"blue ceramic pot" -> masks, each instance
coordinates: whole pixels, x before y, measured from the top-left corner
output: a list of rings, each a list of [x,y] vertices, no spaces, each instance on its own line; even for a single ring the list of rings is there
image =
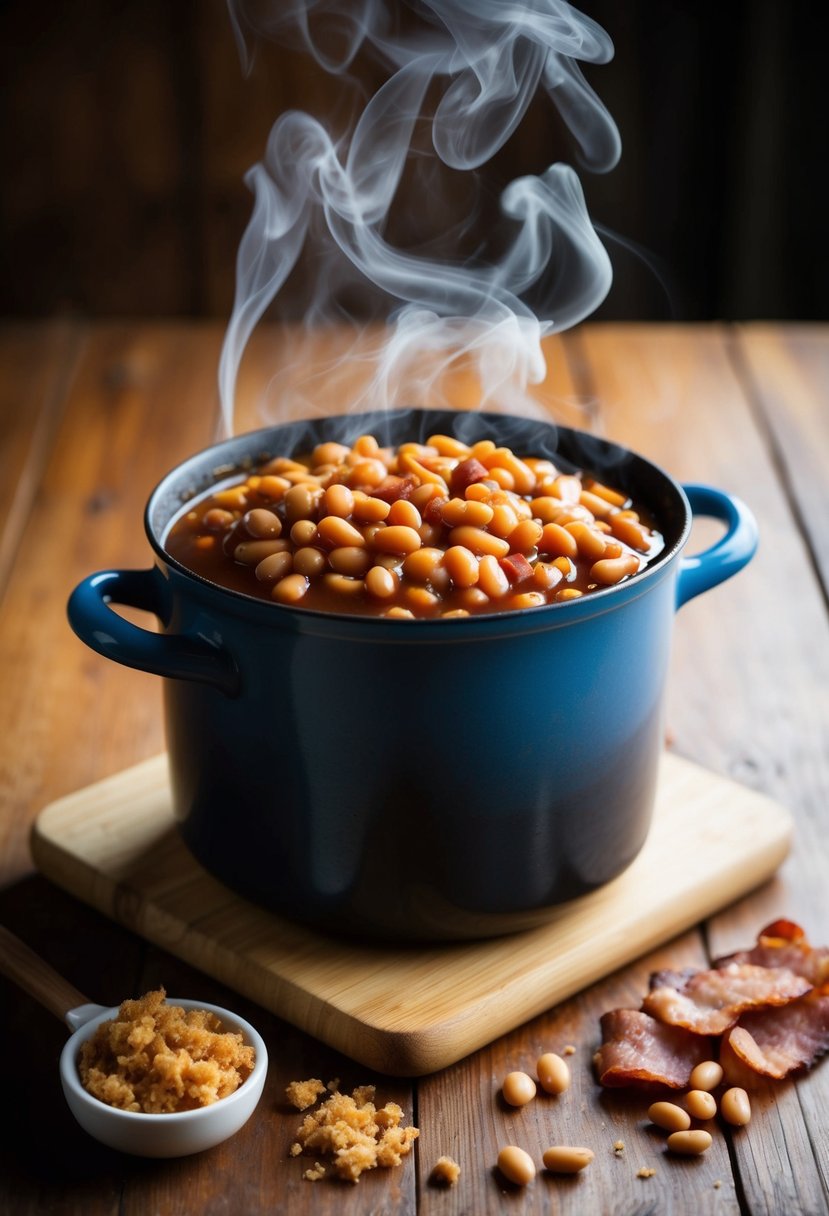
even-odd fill
[[[398,939],[462,939],[513,931],[542,921],[556,905],[609,882],[636,857],[648,833],[663,738],[663,701],[675,608],[742,569],[757,547],[755,522],[742,502],[710,486],[681,486],[644,458],[584,433],[503,415],[412,410],[293,423],[239,436],[183,462],[160,483],[147,503],[146,531],[156,559],[152,570],[97,572],[80,584],[69,599],[69,622],[88,646],[117,662],[164,676],[166,731],[175,814],[188,847],[207,870],[239,893],[284,915],[332,931]],[[471,441],[489,436],[525,455],[547,456],[589,471],[626,492],[651,513],[665,538],[665,551],[636,578],[581,598],[523,611],[449,619],[407,620],[328,614],[270,603],[210,584],[165,554],[164,535],[185,501],[233,470],[245,470],[269,456],[302,452],[326,438],[349,442],[369,431],[388,444],[424,438],[437,430]],[[726,535],[700,556],[683,557],[694,512],[724,520]],[[161,618],[163,634],[142,630],[109,610],[110,601],[149,610]]]

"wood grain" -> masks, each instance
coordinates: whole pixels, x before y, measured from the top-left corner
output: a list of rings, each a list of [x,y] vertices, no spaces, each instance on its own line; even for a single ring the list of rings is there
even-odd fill
[[[216,422],[215,369],[219,331],[195,326],[150,326],[135,330],[113,324],[99,328],[88,338],[59,411],[60,419],[34,495],[0,609],[0,665],[16,697],[0,701],[0,730],[6,742],[0,774],[0,796],[6,809],[0,824],[0,873],[7,882],[30,870],[25,833],[39,802],[121,767],[125,754],[136,760],[162,747],[157,680],[137,678],[114,665],[90,663],[90,654],[73,636],[65,618],[65,602],[76,581],[98,569],[150,565],[150,551],[142,532],[143,507],[150,489],[172,463],[212,440]]]
[[[648,987],[649,970],[664,967],[699,966],[702,961],[697,934],[690,934],[559,1005],[456,1066],[419,1082],[418,1105],[421,1128],[422,1212],[495,1216],[507,1210],[536,1215],[552,1211],[567,1216],[581,1216],[585,1213],[686,1212],[689,1193],[693,1195],[694,1211],[738,1213],[739,1206],[732,1186],[725,1142],[719,1136],[704,1160],[681,1162],[665,1153],[664,1136],[647,1121],[647,1096],[598,1090],[592,1065],[601,1014],[610,1007],[637,1007]],[[504,1183],[494,1167],[499,1147],[509,1142],[525,1147],[539,1164],[544,1149],[552,1144],[575,1144],[593,1149],[595,1161],[576,1177],[555,1177],[540,1169],[534,1184],[523,1193]],[[571,1088],[556,1098],[540,1092],[526,1108],[510,1109],[501,1101],[500,1088],[506,1073],[520,1068],[534,1076],[537,1058],[544,1051],[566,1052],[575,1049],[565,1057],[571,1070]],[[448,1152],[462,1165],[462,1185],[445,1195],[428,1184],[428,1173],[437,1155]],[[656,1170],[651,1178],[638,1177],[641,1168]]]
[[[64,1019],[69,1011],[89,1003],[86,997],[67,981],[19,938],[0,924],[0,971],[11,979],[59,1018]]]
[[[732,347],[738,371],[743,376],[747,395],[755,407],[784,491],[816,567],[825,595],[829,596],[829,538],[825,524],[829,511],[829,403],[825,392],[829,383],[829,346],[824,329],[816,326],[775,326],[759,324],[738,329]]]
[[[769,877],[787,854],[791,825],[787,812],[772,802],[668,754],[664,757],[653,827],[640,856],[615,882],[560,909],[546,925],[517,935],[477,943],[398,950],[331,939],[274,917],[234,896],[190,858],[175,828],[163,756],[51,804],[40,813],[33,828],[32,850],[40,871],[84,900],[359,1061],[386,1074],[409,1076],[435,1072],[728,904]]]
[[[4,327],[0,332],[0,508],[0,597],[5,590],[16,551],[26,524],[55,433],[78,355],[80,343],[80,328],[72,323],[56,321],[45,325],[19,323]]]
[[[800,920],[816,942],[829,941],[829,906],[825,898],[825,877],[829,869],[825,816],[829,786],[829,630],[823,597],[779,463],[783,433],[787,458],[813,445],[817,384],[799,389],[797,373],[790,398],[801,405],[778,412],[773,396],[747,396],[743,355],[736,361],[728,334],[716,327],[661,329],[656,348],[639,327],[588,328],[583,335],[584,362],[600,400],[609,433],[659,461],[680,479],[706,481],[741,495],[757,514],[761,539],[757,556],[739,578],[684,607],[678,619],[669,700],[669,724],[679,751],[785,801],[796,817],[794,851],[777,881],[710,922],[707,944],[715,957],[752,938],[761,926],[780,914]],[[762,1105],[770,1113],[769,1134],[754,1138],[735,1134],[733,1150],[747,1207],[751,1212],[820,1211],[826,1199],[815,1147],[822,1139],[820,1112],[825,1103],[826,1074],[813,1073],[793,1088],[777,1088]],[[764,346],[762,329],[752,341],[754,366],[777,362],[779,384],[787,344]],[[779,436],[774,448],[769,448],[769,433]]]
[[[679,479],[705,481],[740,495],[759,518],[760,543],[757,555],[740,576],[686,605],[677,618],[668,715],[676,749],[712,767],[801,809],[796,849],[803,850],[797,883],[779,888],[776,906],[813,924],[816,935],[828,933],[821,867],[811,862],[822,857],[822,843],[814,829],[814,808],[829,787],[829,630],[822,596],[765,441],[754,422],[754,410],[734,370],[723,332],[713,328],[661,330],[658,354],[647,343],[643,329],[609,326],[585,330],[584,345],[611,437],[627,436],[628,444],[655,459]],[[726,683],[711,676],[725,669],[730,674]]]
[[[829,1065],[757,1097],[750,1128],[728,1135],[699,1163],[675,1163],[648,1131],[638,1098],[601,1093],[589,1067],[604,1009],[640,1003],[652,967],[705,965],[707,958],[750,942],[760,925],[784,912],[800,920],[817,943],[829,940],[825,893],[829,748],[826,694],[829,658],[822,520],[826,513],[826,328],[591,326],[554,341],[548,380],[537,395],[554,416],[606,430],[683,478],[709,482],[740,493],[759,517],[762,541],[756,559],[738,578],[685,606],[677,619],[669,695],[669,724],[676,752],[785,806],[795,818],[794,849],[776,879],[689,932],[415,1085],[378,1076],[379,1097],[398,1101],[422,1132],[414,1154],[400,1171],[375,1171],[354,1187],[301,1181],[302,1164],[285,1157],[297,1120],[282,1100],[286,1081],[313,1074],[364,1083],[368,1071],[177,956],[137,936],[33,872],[27,832],[43,805],[156,754],[162,746],[157,681],[90,656],[65,624],[64,602],[76,579],[106,565],[147,565],[140,513],[152,483],[179,458],[211,441],[217,430],[215,375],[221,328],[159,324],[77,325],[69,329],[68,350],[54,329],[0,330],[6,379],[0,397],[5,485],[21,506],[0,616],[0,656],[7,692],[0,705],[0,919],[92,999],[108,1005],[157,985],[238,1009],[265,1034],[273,1066],[258,1116],[229,1144],[202,1158],[151,1166],[109,1153],[79,1132],[61,1098],[55,1064],[66,1033],[58,1021],[9,981],[0,978],[0,1037],[17,1048],[5,1058],[6,1080],[17,1096],[16,1117],[0,1142],[1,1216],[111,1216],[112,1212],[280,1211],[319,1216],[337,1213],[604,1213],[710,1211],[733,1213],[826,1212],[829,1187],[823,1143],[829,1116]],[[492,1170],[503,1135],[538,1143],[572,1137],[595,1147],[597,1161],[576,1181],[541,1177],[525,1192],[507,1192]],[[555,1049],[574,1044],[572,1099],[506,1113],[497,1102],[504,1068],[531,1066],[539,1046]],[[262,328],[243,364],[239,423],[251,427],[282,397],[267,384],[285,365],[285,348]],[[434,1158],[447,1151],[458,1157],[464,1171],[458,1189],[442,1193],[427,1183]],[[343,342],[325,334],[304,356],[325,363]],[[19,496],[20,461],[34,449],[41,455],[26,471],[28,490]],[[37,432],[37,415],[49,399],[49,425]],[[651,1179],[636,1178],[642,1164],[657,1169]],[[619,1159],[611,1149],[617,1138],[627,1146]]]

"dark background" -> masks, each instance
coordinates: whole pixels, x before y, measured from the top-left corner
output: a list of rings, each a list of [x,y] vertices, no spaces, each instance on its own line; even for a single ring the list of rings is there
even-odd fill
[[[271,46],[262,49],[251,77],[243,75],[224,0],[74,0],[53,4],[8,0],[0,5],[0,165],[0,315],[183,316],[227,318],[231,307],[235,254],[252,203],[242,175],[262,155],[269,128],[279,113],[292,106],[322,115],[337,105],[338,89],[305,56]],[[614,61],[586,73],[622,129],[623,159],[606,177],[582,176],[592,217],[617,238],[606,237],[616,271],[611,295],[595,316],[605,319],[826,319],[826,247],[827,78],[825,5],[796,0],[586,0],[582,9],[607,29],[617,47]],[[537,172],[566,152],[554,115],[538,103],[479,184],[482,198],[496,197],[501,183],[522,173]],[[370,92],[383,77],[375,64],[359,65]],[[301,311],[299,285],[294,281],[284,299],[284,309]],[[395,234],[404,243],[417,243],[402,219]]]

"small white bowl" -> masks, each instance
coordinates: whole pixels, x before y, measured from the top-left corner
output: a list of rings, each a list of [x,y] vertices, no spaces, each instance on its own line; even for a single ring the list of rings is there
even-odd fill
[[[250,1024],[231,1011],[199,1001],[168,998],[168,1004],[180,1006],[186,1010],[204,1010],[214,1013],[221,1020],[223,1030],[241,1033],[246,1044],[255,1047],[255,1061],[252,1073],[234,1093],[208,1106],[185,1112],[153,1114],[125,1111],[106,1104],[89,1093],[82,1085],[78,1069],[78,1059],[82,1043],[92,1036],[100,1024],[117,1016],[119,1008],[104,1009],[83,1023],[66,1042],[60,1057],[60,1077],[63,1090],[72,1113],[83,1128],[93,1137],[112,1148],[138,1156],[165,1158],[185,1156],[209,1149],[235,1134],[251,1116],[262,1095],[268,1067],[267,1049],[262,1038]]]

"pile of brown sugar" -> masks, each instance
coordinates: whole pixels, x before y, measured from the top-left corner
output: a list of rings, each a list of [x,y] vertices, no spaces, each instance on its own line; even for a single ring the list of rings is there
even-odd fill
[[[116,1017],[101,1024],[92,1037],[83,1044],[79,1060],[81,1082],[92,1095],[108,1105],[129,1111],[148,1113],[172,1113],[207,1106],[233,1093],[249,1076],[254,1066],[254,1048],[244,1044],[241,1034],[223,1030],[220,1020],[211,1012],[166,1004],[166,991],[162,987],[136,1000],[124,1000]]]
[[[409,1152],[420,1131],[414,1127],[402,1127],[403,1110],[398,1104],[390,1102],[379,1108],[374,1103],[375,1087],[370,1085],[355,1088],[351,1095],[339,1093],[336,1081],[327,1086],[317,1079],[291,1083],[285,1091],[289,1102],[301,1110],[307,1109],[323,1093],[333,1089],[329,1097],[305,1117],[296,1134],[296,1140],[290,1151],[294,1157],[306,1152],[322,1157],[331,1157],[334,1174],[343,1179],[356,1182],[364,1171],[372,1168],[398,1166]],[[325,1175],[325,1167],[317,1161],[304,1175],[311,1182]]]

